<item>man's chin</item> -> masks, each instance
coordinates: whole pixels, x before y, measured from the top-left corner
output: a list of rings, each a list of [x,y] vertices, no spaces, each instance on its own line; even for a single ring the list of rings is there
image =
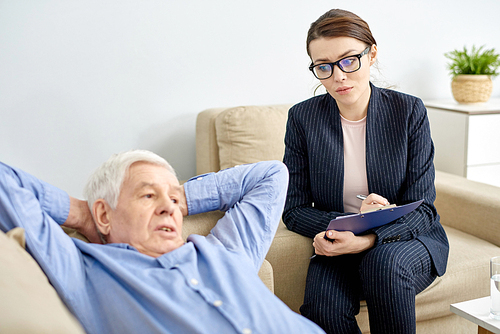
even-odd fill
[[[170,240],[168,241],[157,248],[152,248],[139,250],[139,252],[146,255],[151,256],[156,258],[165,254],[173,251],[179,248],[184,245],[184,241],[182,240],[178,241]]]

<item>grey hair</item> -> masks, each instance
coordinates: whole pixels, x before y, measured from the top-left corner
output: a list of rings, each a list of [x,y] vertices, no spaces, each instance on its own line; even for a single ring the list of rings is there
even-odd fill
[[[167,169],[172,174],[177,177],[175,171],[172,167],[166,160],[152,152],[144,150],[131,150],[113,155],[96,170],[90,177],[84,189],[84,196],[88,203],[89,207],[92,213],[92,207],[96,200],[104,199],[114,211],[117,205],[119,196],[123,182],[131,165],[137,162],[145,162],[161,166]]]

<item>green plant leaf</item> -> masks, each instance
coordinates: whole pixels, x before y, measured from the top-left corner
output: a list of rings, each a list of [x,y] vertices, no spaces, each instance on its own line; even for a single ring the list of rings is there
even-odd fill
[[[471,74],[497,76],[500,65],[500,54],[495,53],[495,49],[483,50],[484,46],[477,48],[473,45],[470,53],[465,45],[463,50],[455,50],[445,53],[445,57],[451,60],[447,65],[450,73],[453,77],[462,74]]]

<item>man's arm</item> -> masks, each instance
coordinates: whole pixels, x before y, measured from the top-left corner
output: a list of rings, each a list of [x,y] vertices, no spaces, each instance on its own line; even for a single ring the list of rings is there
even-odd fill
[[[9,166],[0,162],[0,204],[2,208],[0,211],[0,226],[2,230],[7,231],[15,227],[21,227],[26,228],[30,224],[30,220],[27,220],[28,216],[33,216],[39,221],[45,217],[35,216],[36,214],[45,214],[58,224],[62,224],[69,214],[69,198],[67,194],[61,190],[46,183],[21,170]]]
[[[288,172],[283,163],[276,161],[268,161],[248,165],[244,165],[197,177],[184,184],[189,214],[218,210],[226,211],[225,215],[218,222],[207,239],[222,243],[229,250],[245,252],[253,261],[258,271],[272,242],[279,223],[284,204],[288,182]]]
[[[15,227],[21,227],[25,229],[26,243],[27,250],[35,259],[48,277],[53,286],[58,286],[58,292],[69,285],[76,286],[84,279],[81,269],[81,256],[72,239],[68,237],[60,227],[68,217],[70,209],[70,202],[69,197],[65,192],[22,171],[4,164],[0,162],[0,229],[5,232]]]

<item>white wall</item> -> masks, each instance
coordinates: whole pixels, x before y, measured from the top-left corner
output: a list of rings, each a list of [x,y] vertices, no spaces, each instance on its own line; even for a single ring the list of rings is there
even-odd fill
[[[259,0],[245,1],[223,0],[146,0],[111,1],[93,0],[79,1],[57,0],[0,0],[0,160],[21,168],[80,197],[82,188],[89,174],[112,153],[133,148],[151,149],[170,161],[182,179],[195,175],[195,122],[198,111],[213,107],[253,104],[295,103],[311,96],[316,83],[307,69],[309,62],[305,50],[305,36],[310,23],[329,9],[341,6],[358,14],[368,22],[378,43],[380,65],[384,80],[403,91],[425,99],[451,98],[450,81],[446,68],[445,52],[474,44],[500,49],[500,0],[467,0],[445,1],[428,0],[340,1]],[[498,77],[494,82],[493,96],[500,97],[500,81]]]

